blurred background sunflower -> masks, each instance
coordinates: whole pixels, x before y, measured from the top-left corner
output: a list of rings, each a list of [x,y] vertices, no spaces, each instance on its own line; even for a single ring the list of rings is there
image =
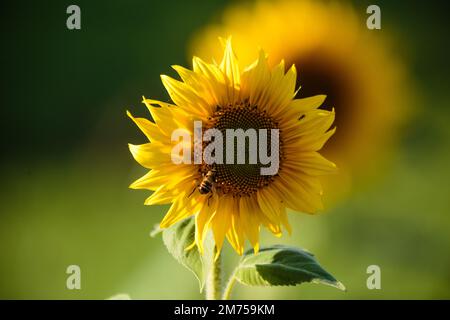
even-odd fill
[[[336,162],[341,173],[326,180],[327,193],[336,198],[349,192],[356,179],[360,187],[362,182],[369,182],[368,178],[379,176],[385,169],[386,161],[397,143],[405,122],[411,115],[415,93],[412,89],[401,57],[391,44],[392,33],[368,30],[365,23],[367,17],[361,10],[357,11],[349,3],[302,0],[283,0],[279,1],[260,1],[232,6],[225,11],[219,23],[213,23],[195,34],[189,49],[192,53],[201,57],[221,56],[214,44],[218,36],[231,35],[240,60],[250,62],[259,46],[268,52],[271,64],[284,58],[288,65],[295,64],[299,71],[297,81],[301,88],[296,96],[303,97],[319,94],[326,94],[327,98],[321,107],[328,110],[336,109],[336,135],[325,148],[324,153]],[[385,29],[389,28],[386,23],[382,25]]]
[[[223,14],[239,3],[224,1],[133,1],[132,5],[124,1],[108,2],[77,0],[82,14],[81,30],[71,31],[66,28],[66,9],[72,1],[2,1],[0,12],[2,108],[0,127],[2,150],[0,169],[2,180],[0,199],[0,298],[59,299],[95,298],[103,299],[121,292],[129,293],[132,298],[177,299],[202,298],[195,279],[171,258],[158,238],[149,238],[150,229],[166,214],[167,206],[143,207],[142,200],[148,193],[128,189],[128,185],[147,171],[135,165],[126,143],[140,144],[145,137],[136,135],[136,129],[123,112],[132,109],[137,117],[148,116],[136,97],[144,95],[165,101],[169,99],[157,75],[167,72],[167,65],[178,64],[188,66],[199,31],[212,24],[224,26]],[[319,13],[304,38],[320,40],[314,33],[320,33],[327,16],[331,24],[349,37],[340,41],[354,47],[350,55],[342,57],[349,49],[333,38],[322,44],[326,50],[334,50],[335,57],[327,63],[353,69],[348,74],[362,79],[352,97],[366,102],[359,107],[370,112],[364,122],[381,128],[368,141],[387,144],[374,149],[373,175],[381,175],[377,183],[328,207],[330,214],[313,217],[290,214],[290,222],[298,227],[291,237],[286,236],[275,241],[307,248],[348,288],[346,293],[313,284],[286,288],[237,288],[235,298],[312,299],[450,298],[450,203],[448,199],[450,175],[450,96],[447,70],[450,47],[445,41],[449,28],[445,2],[380,1],[382,30],[365,31],[367,1],[311,4]],[[66,267],[75,263],[81,267],[81,290],[67,290],[66,285]],[[366,268],[374,263],[382,268],[381,290],[368,290]],[[299,69],[301,94],[308,94],[307,65],[287,56]],[[295,49],[288,37],[279,48],[265,48],[272,60]],[[387,152],[392,144],[389,171],[377,166],[378,156]],[[409,100],[415,100],[420,95],[416,114],[405,123],[398,119],[409,114]],[[242,15],[274,5],[249,2]],[[225,263],[234,263],[236,258],[229,245],[224,245]],[[244,22],[239,32],[245,34],[256,20],[256,16]],[[338,131],[345,129],[335,97]],[[260,26],[272,25],[275,9]],[[355,62],[371,61],[362,72]],[[337,161],[347,159],[330,149]],[[389,104],[393,110],[377,110],[377,104],[384,108]],[[239,46],[239,35],[233,35],[233,43]],[[412,93],[407,83],[416,83]],[[331,16],[328,11],[339,12],[339,16]],[[375,117],[382,117],[391,129]],[[353,160],[362,168],[367,164]],[[282,24],[294,24],[283,18]],[[333,107],[333,101],[323,107]]]

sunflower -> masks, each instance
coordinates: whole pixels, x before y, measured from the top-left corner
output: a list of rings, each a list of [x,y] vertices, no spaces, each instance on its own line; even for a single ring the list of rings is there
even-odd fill
[[[283,228],[291,232],[286,212],[287,208],[311,214],[322,208],[321,199],[322,191],[318,176],[335,171],[336,165],[317,153],[336,130],[330,129],[335,117],[334,111],[318,109],[326,97],[321,95],[295,100],[297,74],[294,64],[286,72],[283,60],[272,69],[268,63],[266,55],[261,49],[257,60],[245,68],[239,65],[229,39],[224,42],[224,53],[220,63],[208,63],[197,57],[193,57],[193,71],[180,66],[172,66],[180,76],[181,81],[162,75],[161,79],[174,104],[144,98],[143,102],[150,112],[153,121],[134,117],[128,112],[129,116],[143,132],[150,142],[140,145],[129,145],[129,149],[137,162],[151,171],[133,183],[130,188],[153,190],[153,194],[145,201],[145,205],[170,204],[170,208],[160,224],[160,228],[166,228],[190,216],[195,216],[195,243],[201,253],[204,249],[204,240],[208,230],[212,230],[218,254],[226,237],[237,253],[243,254],[245,240],[248,239],[256,253],[259,248],[259,235],[261,226],[268,228],[275,236],[280,236]],[[273,144],[271,138],[259,143],[273,152],[278,151],[278,171],[265,176],[260,169],[264,167],[263,162],[236,164],[208,164],[202,157],[200,162],[179,162],[187,155],[172,151],[180,142],[172,137],[173,132],[183,132],[190,137],[195,136],[195,125],[200,120],[204,129],[214,129],[222,133],[232,129],[277,130],[279,144]],[[205,178],[211,176],[214,170],[213,191],[204,193],[200,187]],[[189,139],[183,142],[191,150],[195,150],[195,139]],[[211,143],[203,140],[203,150]],[[249,145],[244,152],[249,155]]]
[[[259,46],[270,53],[269,65],[274,66],[282,57],[289,64],[294,64],[299,67],[298,82],[302,89],[297,94],[297,98],[325,93],[328,97],[320,108],[326,110],[336,109],[337,115],[335,124],[338,129],[336,135],[323,149],[323,154],[333,159],[340,169],[338,176],[325,177],[325,190],[335,198],[350,190],[352,184],[369,181],[369,177],[379,176],[380,170],[396,146],[402,126],[410,114],[412,102],[410,87],[404,65],[393,51],[388,30],[382,32],[367,30],[365,21],[367,17],[364,10],[357,11],[352,7],[343,3],[302,0],[294,1],[282,0],[280,1],[260,1],[255,3],[233,6],[226,11],[220,23],[207,26],[193,37],[190,52],[201,57],[218,57],[219,53],[214,45],[214,40],[219,36],[233,34],[233,46],[239,53],[239,60],[246,64],[252,60]]]

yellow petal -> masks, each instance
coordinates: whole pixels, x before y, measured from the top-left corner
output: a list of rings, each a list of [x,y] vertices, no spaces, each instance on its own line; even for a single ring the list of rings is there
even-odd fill
[[[302,184],[298,181],[280,171],[279,176],[272,184],[273,186],[273,190],[276,190],[278,194],[283,196],[283,201],[288,208],[298,211],[306,213],[313,214],[322,209],[322,205],[321,200],[319,195],[312,193],[304,188]]]
[[[154,191],[152,195],[145,200],[144,204],[147,205],[158,205],[171,203],[173,202],[175,198],[175,194],[170,190],[169,190],[164,186],[166,185],[162,185]]]
[[[213,108],[218,104],[220,100],[217,95],[218,94],[215,89],[214,84],[209,81],[203,74],[194,72],[181,66],[174,65],[176,66],[172,66],[177,72],[180,76],[183,81],[194,90],[196,94],[204,99],[207,103],[207,110],[204,111],[209,114],[213,113]]]
[[[266,189],[262,189],[257,192],[257,197],[258,205],[261,210],[262,216],[266,217],[263,222],[269,229],[273,233],[278,236],[281,236],[281,232],[279,216],[279,212],[281,205],[281,200],[282,198],[274,196],[270,190]]]
[[[226,235],[229,242],[236,252],[240,255],[242,255],[244,251],[244,243],[245,239],[244,235],[244,231],[242,227],[241,222],[239,215],[239,212],[236,211],[231,213],[231,226],[228,231]]]
[[[189,113],[193,113],[201,118],[205,118],[209,115],[208,110],[209,112],[210,107],[206,101],[202,97],[198,96],[192,88],[186,84],[165,75],[161,75],[161,79],[163,84],[170,96],[173,102],[180,108],[184,110]]]
[[[267,62],[267,58],[265,52],[260,49],[259,58],[255,63],[245,70],[242,76],[242,81],[241,85],[242,89],[244,95],[249,97],[249,101],[251,105],[256,105],[261,106],[262,104],[261,100],[265,89],[268,86],[270,78],[270,70]]]
[[[148,139],[150,141],[154,140],[155,141],[162,141],[167,138],[166,137],[159,129],[155,124],[144,118],[137,118],[133,117],[131,113],[127,110],[127,114],[145,135]]]
[[[317,152],[297,152],[294,157],[289,158],[290,163],[295,163],[298,169],[306,173],[306,174],[314,176],[326,174],[335,173],[337,169],[336,165],[332,162],[328,160]]]
[[[132,189],[142,189],[155,190],[158,188],[163,184],[159,177],[161,176],[161,172],[157,170],[153,169],[147,173],[143,176],[132,183],[129,187]]]
[[[317,136],[321,135],[327,131],[331,126],[334,121],[335,117],[334,108],[332,111],[320,110],[315,110],[304,113],[300,119],[296,120],[293,118],[286,121],[281,121],[281,127],[283,131],[286,142],[291,140],[295,140],[301,137],[306,136]]]
[[[299,181],[304,185],[306,189],[312,192],[317,194],[322,195],[323,191],[322,190],[322,186],[320,180],[317,176],[312,176],[302,171],[299,167],[295,160],[285,160],[283,163],[283,172],[288,175],[289,175]]]
[[[234,199],[232,196],[224,195],[220,199],[216,212],[211,222],[211,225],[218,254],[220,253],[223,243],[226,234],[231,226],[231,212],[236,209],[234,203]],[[219,256],[217,254],[216,258]]]
[[[162,185],[158,188],[156,190],[144,203],[146,205],[164,204],[172,202],[182,193],[186,193],[188,189],[192,191],[194,182],[191,177],[186,177],[181,180],[176,180],[176,184],[173,185],[167,184]]]
[[[194,197],[188,197],[187,192],[181,192],[175,200],[167,213],[161,222],[160,225],[161,228],[166,228],[190,216],[198,213],[202,206],[202,202],[198,199]]]
[[[225,82],[225,78],[224,74],[218,66],[214,64],[209,64],[205,62],[201,59],[197,57],[193,57],[193,71],[200,74],[204,76],[212,87],[216,95],[217,100],[220,105],[225,105],[226,97],[225,97],[227,92]]]
[[[295,65],[292,66],[285,75],[283,69],[283,75],[278,85],[274,82],[272,89],[272,105],[274,107],[271,113],[271,117],[277,118],[280,114],[284,114],[295,95],[295,91],[296,79],[297,75]]]
[[[288,108],[289,115],[292,114],[300,115],[306,112],[317,109],[319,107],[320,107],[325,100],[326,99],[326,95],[316,95],[310,97],[298,99],[294,99],[290,104]]]
[[[171,164],[173,165],[169,165],[158,167],[158,169],[153,169],[130,185],[130,188],[135,189],[141,189],[156,190],[160,186],[164,184],[168,187],[172,187],[178,183],[181,180],[188,177],[192,177],[193,180],[196,174],[196,170],[190,165],[175,165]]]
[[[175,110],[176,106],[165,103],[157,100],[149,99],[142,97],[143,98],[142,102],[146,105],[153,119],[160,130],[162,132],[168,137],[171,137],[172,131],[179,127],[175,121],[175,116],[172,110]],[[164,140],[159,142],[165,142]],[[155,105],[160,107],[153,106]]]
[[[240,216],[243,229],[251,244],[254,249],[255,254],[259,251],[259,240],[260,224],[261,222],[259,218],[259,212],[253,208],[255,207],[250,203],[254,201],[254,197],[241,197],[239,205]]]
[[[200,211],[196,214],[195,219],[195,225],[196,229],[195,234],[195,240],[201,254],[203,254],[204,249],[203,245],[208,229],[209,231],[211,221],[216,211],[217,207],[218,199],[217,194],[214,194],[212,198],[208,202],[207,198],[204,200],[203,205]]]
[[[136,161],[144,167],[151,169],[157,166],[165,164],[169,164],[172,162],[171,157],[171,150],[170,146],[166,146],[158,143],[153,142],[139,145],[128,144],[130,152]]]
[[[240,86],[240,74],[238,62],[233,51],[231,43],[231,38],[227,38],[225,45],[225,48],[223,58],[220,67],[222,71],[225,75],[225,80],[228,85],[228,99],[229,103],[234,104],[237,102],[239,97],[238,94]]]
[[[281,222],[288,232],[290,236],[292,233],[292,228],[288,220],[287,214],[286,212],[286,208],[283,206],[280,211],[280,218]]]
[[[289,143],[285,145],[283,151],[285,155],[296,154],[296,152],[306,152],[317,151],[323,148],[324,145],[328,140],[336,131],[336,127],[330,130],[323,134],[319,135],[315,135],[311,134],[298,140],[299,141]]]

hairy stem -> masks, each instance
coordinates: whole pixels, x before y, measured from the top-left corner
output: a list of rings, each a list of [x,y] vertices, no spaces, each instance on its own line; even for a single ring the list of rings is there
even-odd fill
[[[221,291],[221,255],[220,253],[216,259],[215,257],[217,253],[217,249],[218,248],[214,247],[214,253],[212,259],[211,267],[207,278],[206,287],[206,300],[216,300],[220,299]]]

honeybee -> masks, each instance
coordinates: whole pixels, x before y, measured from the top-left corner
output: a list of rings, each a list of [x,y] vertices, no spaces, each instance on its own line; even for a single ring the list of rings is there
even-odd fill
[[[211,192],[214,186],[216,173],[216,169],[212,168],[214,169],[209,170],[206,174],[201,182],[198,187],[200,194],[207,194]]]
[[[213,196],[212,193],[214,189],[215,185],[215,179],[217,171],[215,168],[213,168],[207,172],[198,186],[194,188],[190,195],[187,197],[189,197],[194,193],[195,189],[198,189],[199,193],[203,195],[205,195],[211,193],[211,194],[208,198],[208,204],[211,197]]]

